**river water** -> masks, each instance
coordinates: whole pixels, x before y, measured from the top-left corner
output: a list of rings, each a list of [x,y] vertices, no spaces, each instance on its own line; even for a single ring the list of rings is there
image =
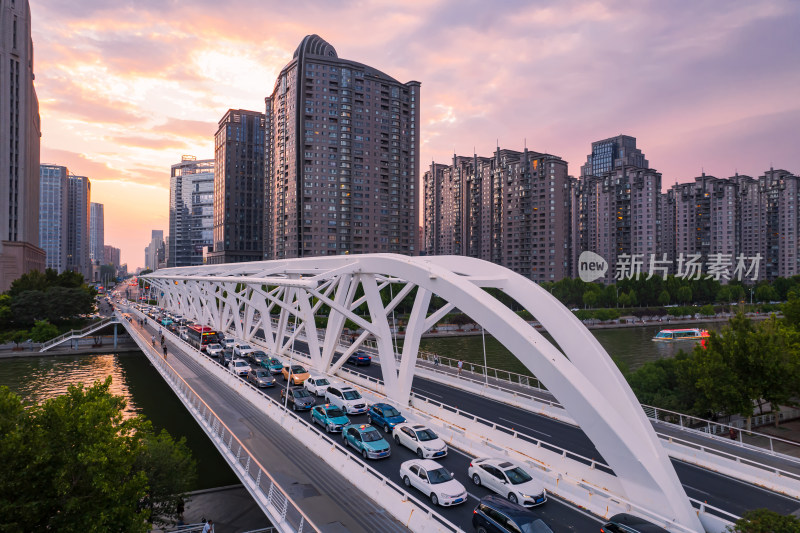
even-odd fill
[[[65,392],[69,384],[83,382],[87,385],[112,375],[112,392],[127,399],[126,415],[144,414],[159,432],[163,427],[175,438],[185,437],[198,463],[199,479],[195,490],[239,483],[238,479],[221,457],[216,449],[161,377],[141,353],[73,356],[25,357],[0,360],[0,386],[5,385],[28,402],[38,402]],[[654,343],[651,339],[663,326],[644,326],[628,328],[597,330],[591,331],[609,354],[634,369],[646,361],[673,356],[681,349],[691,350],[695,344],[692,340],[670,343]],[[423,338],[421,349],[456,359],[461,358],[468,362],[483,364],[483,344],[480,336]],[[486,356],[489,366],[526,374],[530,374],[523,365],[492,337],[486,336]],[[719,329],[723,323],[700,323],[693,326],[680,326]]]
[[[32,356],[0,360],[0,386],[5,385],[27,402],[38,402],[66,392],[68,385],[81,382],[88,385],[112,375],[111,391],[127,400],[126,415],[144,414],[152,423],[157,432],[164,428],[175,438],[185,437],[198,466],[198,483],[192,490],[204,489],[241,483],[211,442],[162,378],[141,352],[120,354],[71,356],[65,355],[44,357]]]
[[[671,326],[664,324],[654,325],[608,329],[595,329],[590,331],[611,357],[620,361],[631,370],[635,370],[645,362],[676,355],[679,350],[692,351],[697,341],[655,342],[651,340],[660,330]],[[421,341],[420,349],[455,359],[461,358],[468,363],[483,364],[483,343],[480,335],[474,336],[426,338]],[[492,337],[487,335],[485,343],[487,365],[491,368],[498,368],[523,374],[531,374],[514,356]],[[709,330],[719,331],[726,322],[704,322],[690,325],[682,324],[675,328],[684,328],[697,327]],[[546,333],[547,339],[553,341]]]

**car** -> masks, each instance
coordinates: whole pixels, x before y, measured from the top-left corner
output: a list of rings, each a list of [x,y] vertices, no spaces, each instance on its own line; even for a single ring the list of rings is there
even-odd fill
[[[252,346],[246,343],[236,343],[233,349],[234,357],[241,358],[247,358],[249,353],[256,350]]]
[[[488,495],[481,499],[473,512],[472,522],[475,533],[517,533],[521,531],[529,533],[553,533],[551,529],[529,509],[494,495]]]
[[[391,449],[389,443],[383,438],[378,430],[370,425],[366,424],[350,424],[343,427],[342,432],[342,436],[345,446],[349,446],[360,452],[364,459],[375,459],[389,457],[391,454]]]
[[[444,441],[437,436],[431,429],[424,425],[420,424],[401,423],[396,426],[393,431],[393,436],[395,443],[406,447],[415,452],[420,459],[427,458],[440,458],[447,455],[448,448]]]
[[[546,491],[542,483],[527,472],[524,468],[512,461],[506,459],[486,458],[476,458],[471,461],[468,470],[469,475],[475,485],[479,486],[483,485],[488,489],[506,498],[513,503],[529,507],[541,505],[547,501]]]
[[[271,357],[273,358],[263,359],[260,363],[262,367],[266,368],[268,370],[273,374],[280,374],[283,369],[283,365],[277,358]]]
[[[330,385],[325,392],[326,402],[337,406],[343,409],[347,414],[360,414],[365,413],[368,409],[367,403],[358,391],[349,386],[342,386],[343,385]]]
[[[306,389],[299,387],[289,388],[288,402],[286,398],[287,388],[282,388],[280,394],[280,401],[292,406],[294,411],[311,409],[315,403],[315,399]]]
[[[667,530],[644,519],[628,513],[620,513],[610,517],[606,523],[601,527],[600,531],[604,533],[668,533]]]
[[[302,385],[304,381],[310,377],[309,373],[303,366],[299,365],[292,365],[290,370],[289,366],[284,366],[281,372],[284,381],[289,380],[289,376],[291,373],[291,378],[292,384],[297,385]]]
[[[356,366],[362,365],[369,366],[371,363],[371,357],[362,351],[357,351],[348,357],[347,363]]]
[[[275,380],[271,373],[263,369],[253,369],[251,368],[247,374],[247,380],[258,387],[268,387],[275,386]]]
[[[329,379],[321,376],[310,376],[304,383],[305,388],[310,392],[318,397],[323,397],[325,394],[325,392],[330,385]]]
[[[438,463],[429,459],[414,459],[403,462],[400,466],[400,476],[406,487],[414,487],[430,498],[433,505],[450,506],[464,503],[467,499],[467,492],[464,486],[454,478],[453,474]]]
[[[163,326],[168,327],[172,324],[172,320],[169,318],[164,318],[160,319],[160,324]]]
[[[343,427],[350,424],[350,420],[341,409],[330,404],[323,404],[325,405],[315,406],[311,411],[311,419],[312,423],[317,423],[324,427],[327,432],[341,432]]]
[[[385,433],[390,433],[397,424],[407,421],[396,408],[386,403],[378,403],[370,406],[367,412],[367,418],[368,422],[384,429]]]
[[[268,355],[262,350],[255,349],[247,354],[247,358],[254,364],[260,365],[264,359],[268,359]]]
[[[179,329],[179,337],[183,340],[187,342],[188,342],[188,334],[186,328],[187,327],[181,326]]]
[[[209,344],[205,345],[205,353],[210,357],[217,357],[224,351],[223,347],[219,344],[213,343],[215,344]]]
[[[232,350],[235,344],[235,340],[234,339],[229,337],[224,337],[220,342],[220,344],[227,349],[229,348]]]
[[[228,362],[227,366],[231,372],[240,376],[246,376],[251,368],[248,362],[243,359],[238,359],[234,358]]]

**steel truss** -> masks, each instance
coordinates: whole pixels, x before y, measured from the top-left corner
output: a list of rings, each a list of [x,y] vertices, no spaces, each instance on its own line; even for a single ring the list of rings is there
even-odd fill
[[[143,277],[152,283],[159,303],[167,309],[222,331],[233,330],[238,338],[248,341],[261,332],[272,352],[283,356],[302,331],[307,342],[313,370],[334,374],[367,338],[376,341],[387,396],[401,405],[408,403],[421,335],[455,309],[468,315],[507,348],[550,390],[578,423],[619,478],[629,501],[674,517],[676,522],[698,531],[703,531],[671,464],[627,382],[603,348],[579,320],[555,298],[532,281],[496,264],[460,256],[409,257],[391,254],[365,254],[162,269]],[[396,355],[389,321],[393,311],[414,290],[414,300],[401,351]],[[553,338],[556,346],[484,288],[500,289],[532,314]],[[364,330],[335,363],[333,359],[347,320]],[[321,343],[314,315],[325,309],[329,313]],[[429,312],[431,298],[435,295],[447,302],[441,308]]]

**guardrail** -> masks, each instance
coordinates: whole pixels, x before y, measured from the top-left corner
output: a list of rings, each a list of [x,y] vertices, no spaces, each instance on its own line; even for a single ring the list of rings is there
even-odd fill
[[[119,321],[115,314],[100,321],[90,325],[80,330],[72,330],[40,344],[40,352],[46,351],[46,350],[71,338],[82,337],[93,331]]]
[[[415,525],[422,531],[433,531],[431,527],[440,532],[458,532],[460,528],[432,510],[425,504],[343,447],[329,436],[320,432],[308,421],[248,382],[231,373],[217,361],[204,355],[174,333],[166,331],[164,335],[169,335],[177,343],[181,343],[204,364],[211,364],[228,379],[249,393],[253,399],[265,400],[275,411],[280,412],[281,420],[277,420],[270,411],[261,405],[262,410],[283,426],[291,434],[358,487],[372,486],[371,496],[375,496],[375,490],[387,491],[399,497],[397,508],[388,508],[392,515],[408,527]],[[301,439],[297,433],[302,428],[309,437],[315,437],[320,447],[314,448],[308,439]],[[388,500],[381,498],[382,504],[387,504]],[[338,452],[337,456],[331,456],[332,451]],[[353,476],[359,478],[355,482]],[[291,423],[286,422],[287,417]]]

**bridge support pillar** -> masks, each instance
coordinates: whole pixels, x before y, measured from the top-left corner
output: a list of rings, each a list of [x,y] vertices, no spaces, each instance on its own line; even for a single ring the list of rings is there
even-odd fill
[[[117,324],[115,322],[114,327],[114,333],[113,338],[114,340],[113,345],[116,350],[118,342],[117,328]]]

